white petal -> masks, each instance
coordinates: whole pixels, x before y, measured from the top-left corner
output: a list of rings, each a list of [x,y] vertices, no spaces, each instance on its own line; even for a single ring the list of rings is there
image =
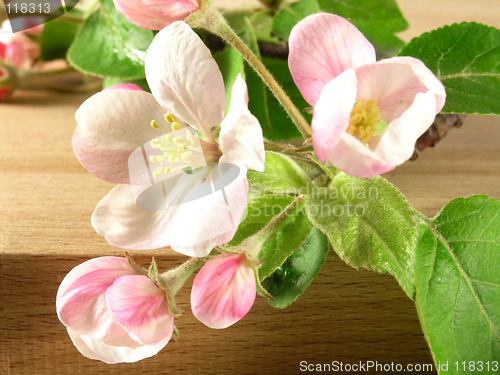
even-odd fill
[[[335,147],[329,150],[324,150],[326,158],[332,162],[337,167],[349,175],[357,177],[370,178],[388,172],[396,167],[387,162],[377,155],[367,147],[362,144],[357,138],[347,133],[343,133],[340,140]]]
[[[112,189],[110,193],[99,202],[92,216],[92,223],[96,231],[102,236],[112,245],[123,248],[130,249],[152,249],[164,247],[169,245],[169,235],[167,229],[171,220],[170,211],[160,210],[145,210],[138,207],[134,199],[130,185],[119,185]]]
[[[377,146],[374,151],[376,155],[385,160],[389,163],[396,166],[401,164],[410,158],[414,151],[415,144],[419,136],[423,134],[430,126],[434,120],[436,112],[436,107],[435,95],[430,91],[426,93],[418,93],[412,105],[399,117],[388,124],[381,136]]]
[[[116,89],[96,94],[84,102],[77,111],[75,116],[78,126],[73,137],[73,147],[76,155],[85,168],[98,177],[109,182],[120,183],[129,183],[128,157],[138,147],[154,138],[158,137],[171,127],[163,117],[167,111],[160,106],[151,94],[141,91]],[[159,126],[163,126],[163,130],[157,130],[151,127],[151,120],[155,120]]]
[[[312,122],[312,136],[314,149],[320,161],[324,163],[326,158],[336,165],[336,160],[329,159],[326,155],[327,152],[335,147],[349,126],[349,121],[352,109],[355,102],[356,92],[356,76],[354,70],[348,68],[347,70],[325,85],[318,100],[317,101]]]
[[[222,75],[208,48],[186,23],[179,21],[173,23],[158,33],[149,48],[146,58],[146,78],[153,94],[158,102],[201,132],[209,139],[212,139],[210,129],[222,122],[226,102],[224,85]]]
[[[172,225],[171,247],[177,251],[189,256],[200,257],[207,256],[213,247],[227,243],[233,238],[241,219],[246,206],[248,191],[248,182],[246,178],[246,169],[241,165],[236,172],[233,164],[212,164],[212,173],[214,189],[213,193],[207,195],[176,207],[175,220]]]
[[[155,345],[142,345],[132,340],[128,335],[126,335],[111,341],[101,342],[103,341],[93,341],[85,336],[81,336],[81,339],[91,352],[95,353],[95,355],[107,359],[103,361],[109,364],[118,363],[129,363],[136,362],[143,359],[151,357],[158,353],[168,343],[170,338],[167,338]]]
[[[248,169],[253,169],[261,172],[264,171],[265,150],[261,126],[256,118],[252,115],[248,109],[248,96],[246,83],[239,74],[234,84],[231,99],[230,110],[221,125],[220,140],[221,150],[225,157],[223,162],[230,162],[237,161],[241,163]]]

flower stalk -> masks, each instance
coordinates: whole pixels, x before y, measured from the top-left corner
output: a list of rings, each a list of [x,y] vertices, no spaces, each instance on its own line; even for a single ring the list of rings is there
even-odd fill
[[[198,12],[192,14],[185,20],[192,28],[196,27],[203,28],[219,36],[226,42],[237,50],[262,79],[274,95],[285,110],[305,139],[310,138],[312,134],[311,127],[285,92],[267,69],[252,51],[231,28],[220,12],[209,2],[207,4],[203,4],[202,9]]]

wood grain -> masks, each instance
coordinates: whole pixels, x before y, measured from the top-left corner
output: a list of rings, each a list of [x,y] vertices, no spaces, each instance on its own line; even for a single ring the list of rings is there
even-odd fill
[[[334,256],[330,256],[317,279],[292,306],[284,310],[276,310],[259,297],[248,315],[233,327],[223,330],[210,330],[197,321],[189,311],[189,287],[181,292],[179,304],[187,313],[175,321],[180,331],[180,342],[172,342],[155,357],[136,363],[111,366],[84,358],[73,346],[55,311],[55,297],[59,283],[71,268],[89,258],[105,255],[122,255],[122,251],[112,247],[94,231],[89,218],[96,204],[113,187],[88,173],[77,161],[71,148],[71,138],[75,127],[74,112],[87,96],[28,91],[20,91],[7,103],[0,106],[0,374],[18,375],[115,374],[189,374],[242,373],[287,374],[300,373],[299,362],[330,363],[334,360],[349,364],[371,359],[380,363],[431,363],[432,359],[422,335],[414,306],[391,276],[352,269]],[[434,216],[445,203],[457,197],[478,194],[500,197],[500,117],[468,116],[462,128],[452,130],[436,148],[425,150],[415,162],[408,162],[385,176],[408,197],[410,203],[427,215]],[[168,251],[156,252],[160,266],[166,269],[183,261],[184,257]],[[132,252],[146,265],[154,252]]]

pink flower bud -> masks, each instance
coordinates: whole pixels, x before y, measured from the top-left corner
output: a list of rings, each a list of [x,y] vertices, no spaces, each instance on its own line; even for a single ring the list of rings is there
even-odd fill
[[[175,21],[181,21],[194,12],[200,10],[201,0],[114,0],[115,5],[118,12],[127,18],[133,23],[141,28],[153,30],[160,30],[168,26]]]
[[[74,268],[64,279],[60,286],[57,294],[56,305],[58,317],[67,328],[70,336],[77,349],[86,357],[109,363],[133,362],[153,356],[163,348],[171,338],[173,330],[173,316],[169,311],[165,299],[165,292],[159,288],[147,277],[136,273],[125,258],[111,257],[102,257],[87,261]]]
[[[212,259],[203,266],[197,275],[193,283],[191,298],[192,311],[195,317],[210,328],[225,328],[233,324],[245,316],[253,305],[256,294],[255,270],[245,254],[223,254]]]

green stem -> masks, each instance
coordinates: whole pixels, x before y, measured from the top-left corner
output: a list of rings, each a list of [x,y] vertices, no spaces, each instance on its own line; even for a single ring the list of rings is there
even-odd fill
[[[191,15],[186,21],[192,27],[201,27],[219,36],[238,51],[263,80],[285,110],[305,139],[310,138],[312,134],[311,128],[308,123],[304,118],[288,96],[255,54],[251,50],[237,35],[231,28],[217,9],[210,4],[205,8]]]

